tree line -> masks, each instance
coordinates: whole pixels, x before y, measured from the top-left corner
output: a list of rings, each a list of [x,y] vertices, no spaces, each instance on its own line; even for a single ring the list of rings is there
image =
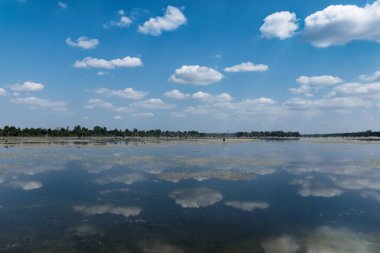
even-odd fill
[[[4,126],[4,128],[0,128],[0,136],[6,137],[10,136],[15,137],[168,137],[191,138],[203,138],[208,137],[212,138],[237,137],[239,138],[244,137],[249,138],[272,137],[300,137],[301,135],[297,132],[271,131],[257,131],[247,132],[225,133],[207,133],[195,131],[166,131],[158,129],[150,130],[141,130],[134,128],[132,130],[126,129],[108,129],[105,127],[96,126],[91,129],[78,125],[72,128],[66,127],[53,128],[55,129],[47,128],[17,128],[14,126]]]
[[[306,134],[302,136],[306,137],[380,137],[380,131],[376,131],[368,130],[367,131],[355,132],[341,133],[337,133],[319,134]]]

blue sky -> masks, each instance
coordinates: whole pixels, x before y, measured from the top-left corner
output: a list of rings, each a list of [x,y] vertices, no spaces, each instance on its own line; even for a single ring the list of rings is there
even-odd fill
[[[0,61],[0,124],[24,127],[51,127],[81,125],[89,127],[100,125],[112,128],[128,128],[213,131],[290,130],[304,133],[354,131],[380,128],[380,38],[380,1],[267,1],[242,0],[238,1],[193,1],[73,0],[60,1],[50,0],[1,0],[0,5]]]

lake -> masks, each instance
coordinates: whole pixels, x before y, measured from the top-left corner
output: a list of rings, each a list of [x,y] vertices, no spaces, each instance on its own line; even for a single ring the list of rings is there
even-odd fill
[[[27,143],[0,147],[0,252],[142,252],[151,253],[212,252],[305,253],[380,253],[380,144],[363,142],[326,142],[302,139],[298,141],[212,141],[202,140],[194,141],[116,142],[104,144],[29,144]]]

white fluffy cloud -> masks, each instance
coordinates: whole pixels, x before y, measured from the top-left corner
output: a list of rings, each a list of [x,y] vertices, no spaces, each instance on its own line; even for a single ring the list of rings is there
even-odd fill
[[[169,91],[168,91],[163,94],[166,97],[178,100],[182,100],[189,97],[190,96],[189,94],[185,94],[176,89],[173,90]]]
[[[74,67],[79,68],[99,68],[108,69],[134,67],[142,66],[143,64],[140,58],[136,57],[132,57],[126,56],[127,57],[109,60],[101,59],[97,58],[87,57],[81,60],[77,60],[74,64]]]
[[[282,11],[280,12],[276,12],[268,16],[264,20],[264,24],[260,28],[263,37],[268,38],[278,38],[282,40],[292,37],[298,29],[298,25],[296,15],[295,13],[291,13],[287,11]]]
[[[301,85],[307,85],[324,86],[335,85],[343,82],[344,81],[340,78],[336,76],[325,75],[323,76],[301,76],[296,79],[296,82]]]
[[[131,104],[132,107],[142,108],[147,109],[171,109],[175,107],[175,105],[165,103],[160,99],[156,98],[153,98],[138,102]]]
[[[371,74],[364,74],[359,76],[359,80],[360,79],[364,81],[375,81],[380,79],[380,71],[376,71]]]
[[[42,99],[35,97],[26,97],[22,98],[17,98],[11,101],[14,103],[19,104],[23,104],[31,106],[36,107],[48,108],[54,110],[63,110],[63,111],[67,110],[67,103],[59,101],[53,101]]]
[[[2,96],[6,95],[6,90],[4,88],[0,88],[0,96]]]
[[[122,206],[104,205],[88,205],[90,206],[82,205],[77,205],[73,207],[73,210],[80,213],[84,215],[100,215],[108,213],[117,215],[121,215],[127,218],[132,216],[136,216],[140,214],[141,212],[141,208],[135,207]]]
[[[245,211],[253,211],[257,209],[267,209],[269,206],[270,205],[266,202],[256,202],[238,201],[228,201],[224,203],[226,204],[225,205],[238,209]]]
[[[363,7],[352,5],[332,5],[320,11],[314,13],[305,18],[304,37],[316,47],[327,47],[333,45],[343,45],[351,41],[358,40],[363,40],[380,42],[380,28],[379,24],[380,20],[380,1],[376,1],[371,4],[367,4]]]
[[[96,48],[99,44],[99,40],[95,38],[96,39],[91,39],[87,37],[83,36],[80,37],[75,40],[77,41],[73,41],[70,37],[65,40],[66,44],[72,47],[78,47],[84,49],[92,49]]]
[[[31,92],[40,91],[44,89],[44,85],[43,84],[30,81],[27,81],[22,84],[19,84],[17,83],[10,86],[10,89],[14,91],[21,92]]]
[[[114,111],[115,112],[121,112],[126,113],[134,111],[132,108],[128,107],[119,107],[115,106],[111,103],[104,101],[100,99],[89,99],[86,106],[84,107],[87,109],[102,108]]]
[[[117,21],[110,21],[110,22],[103,25],[104,28],[109,28],[115,26],[123,28],[126,28],[130,26],[133,22],[131,18],[126,16],[125,12],[124,10],[120,10],[119,9],[118,14],[120,17],[121,18]]]
[[[289,92],[293,94],[303,94],[306,96],[310,97],[323,88],[327,86],[337,85],[338,84],[343,82],[344,81],[340,78],[336,76],[325,75],[323,76],[301,76],[296,79],[296,82],[301,86],[297,88],[289,88]]]
[[[282,235],[282,236],[275,238],[265,240],[261,245],[263,249],[264,247],[265,253],[297,253],[300,248],[300,247],[294,238],[290,236],[286,235]]]
[[[222,200],[222,194],[219,192],[211,189],[205,188],[193,188],[189,189],[184,189],[173,191],[169,196],[174,199],[176,203],[184,208],[196,208],[205,207],[213,205],[221,200]]]
[[[163,31],[171,31],[175,30],[186,23],[187,21],[186,17],[184,15],[181,10],[175,7],[169,5],[166,10],[164,16],[160,17],[151,18],[138,28],[139,32],[155,36],[159,36]]]
[[[200,91],[199,92],[193,93],[191,97],[194,99],[196,99],[205,102],[229,102],[233,100],[233,98],[230,94],[226,93],[223,93],[219,95],[215,95],[217,96],[204,92]]]
[[[176,83],[186,84],[205,85],[206,85],[220,81],[223,77],[223,75],[215,69],[203,66],[195,65],[184,65],[180,68],[175,70],[175,73],[171,75],[170,79],[169,80]]]
[[[251,62],[241,62],[243,63],[229,67],[227,67],[223,70],[226,72],[263,72],[268,70],[270,68],[266,65],[262,64],[255,64]]]
[[[127,88],[120,90],[113,90],[106,88],[101,87],[93,91],[97,94],[100,94],[112,97],[113,96],[127,99],[138,100],[146,96],[148,93],[146,92],[134,90],[133,88]]]
[[[330,93],[330,96],[343,95],[353,95],[365,97],[379,99],[380,97],[380,82],[375,83],[364,84],[358,83],[346,83],[338,86],[334,88],[333,92]]]

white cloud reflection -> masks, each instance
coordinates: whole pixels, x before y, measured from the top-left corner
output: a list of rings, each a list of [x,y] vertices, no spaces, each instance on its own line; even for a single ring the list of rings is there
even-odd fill
[[[124,206],[102,205],[77,205],[73,207],[73,210],[87,216],[92,215],[100,215],[108,213],[117,215],[121,215],[127,218],[131,216],[136,216],[140,214],[142,210],[140,209],[142,208],[134,207]]]
[[[286,235],[282,235],[282,236],[275,238],[271,238],[264,241],[261,245],[262,247],[265,251],[265,253],[293,253],[297,252],[300,248],[296,241],[293,237]]]
[[[269,206],[270,205],[266,202],[252,202],[234,201],[228,201],[224,203],[226,204],[225,205],[238,209],[245,211],[249,211],[247,212],[253,211],[257,209],[267,209]]]
[[[222,195],[220,192],[207,188],[192,188],[188,189],[184,189],[173,191],[169,196],[175,200],[175,203],[183,207],[184,208],[197,208],[210,206],[222,200]]]

